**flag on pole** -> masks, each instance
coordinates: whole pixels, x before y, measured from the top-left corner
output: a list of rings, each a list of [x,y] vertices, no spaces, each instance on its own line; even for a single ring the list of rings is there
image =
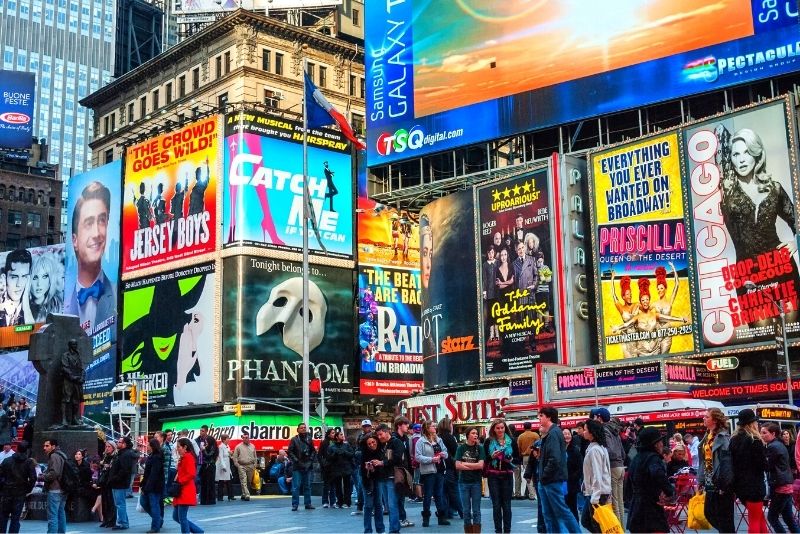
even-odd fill
[[[307,73],[304,73],[305,83],[306,119],[307,127],[312,128],[326,126],[330,125],[334,123],[338,125],[345,137],[353,143],[359,150],[366,150],[366,146],[356,137],[352,128],[346,119],[324,96],[314,84],[309,77]]]

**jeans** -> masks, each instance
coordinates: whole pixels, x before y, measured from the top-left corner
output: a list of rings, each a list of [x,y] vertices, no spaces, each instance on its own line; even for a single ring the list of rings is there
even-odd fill
[[[793,515],[792,502],[792,495],[772,492],[771,495],[771,500],[767,516],[768,521],[770,525],[775,533],[785,533],[786,531],[780,521],[781,516],[788,527],[789,532],[796,533],[800,531]]]
[[[448,511],[444,501],[443,488],[444,490],[444,478],[441,473],[435,472],[436,473],[422,474],[420,480],[423,490],[423,499],[422,512],[423,516],[430,516],[430,510],[431,498],[435,501],[437,512],[439,517],[443,518],[447,517]]]
[[[511,507],[511,501],[513,494],[513,477],[511,473],[507,475],[494,475],[487,477],[487,481],[493,510],[493,520],[496,533],[506,532],[507,533],[511,531],[511,520],[512,516]]]
[[[364,533],[372,533],[373,517],[374,519],[375,532],[380,533],[385,532],[383,512],[382,496],[378,481],[371,485],[371,489],[366,488],[362,488],[363,495],[364,525]]]
[[[281,476],[277,478],[277,483],[281,492],[284,494],[288,494],[291,492],[291,488],[287,485],[285,476]]]
[[[156,531],[160,529],[163,522],[163,514],[161,506],[162,502],[162,498],[160,494],[150,492],[148,493],[143,493],[141,498],[143,506],[151,518],[151,530]]]
[[[352,502],[352,484],[350,475],[341,475],[333,478],[331,483],[335,490],[336,498],[336,504],[340,507],[344,505],[351,506]]]
[[[128,488],[118,489],[112,487],[112,493],[117,515],[116,520],[116,526],[127,528],[129,527],[129,522],[127,512],[126,497],[128,492]]]
[[[305,506],[311,506],[311,472],[297,469],[293,470],[292,483],[292,507],[299,507],[299,499],[301,488],[303,492]]]
[[[375,481],[375,489],[380,492],[381,498],[385,498],[388,505],[389,515],[389,529],[390,533],[399,533],[401,528],[400,521],[401,521],[397,504],[398,502],[398,496],[395,491],[393,478]]]
[[[18,533],[20,530],[20,518],[25,502],[25,497],[4,497],[0,503],[0,533],[6,534],[9,520],[10,520],[10,533]]]
[[[66,513],[65,511],[66,497],[63,493],[51,491],[47,493],[47,500],[48,534],[53,533],[66,533]]]
[[[396,501],[397,512],[399,521],[405,521],[407,518],[407,514],[405,508],[405,498],[401,495],[395,493],[396,497],[395,501]],[[394,486],[393,481],[394,483],[393,477],[390,481],[391,483],[392,490],[394,493]]]
[[[205,531],[188,519],[188,512],[189,506],[185,505],[178,505],[173,507],[173,520],[181,525],[181,533],[191,533],[200,534]]]
[[[465,525],[481,525],[481,513],[480,509],[481,503],[481,482],[471,482],[465,483],[459,482],[459,489]]]
[[[329,475],[323,475],[322,500],[322,504],[332,506],[336,503],[336,495],[335,486],[333,482],[333,478]]]
[[[569,533],[580,532],[580,527],[572,512],[566,505],[562,482],[556,482],[547,484],[539,483],[538,490],[540,498],[542,502],[542,510],[544,517],[548,533],[563,532]]]
[[[362,484],[362,480],[361,476],[360,469],[355,469],[352,476],[353,484],[356,490],[357,494],[357,510],[363,510],[364,506],[364,492]]]
[[[448,468],[444,475],[444,486],[443,490],[444,504],[448,511],[448,517],[453,518],[457,512],[462,519],[464,515],[462,504],[459,492],[459,486],[457,480],[457,474],[454,467],[452,469]]]

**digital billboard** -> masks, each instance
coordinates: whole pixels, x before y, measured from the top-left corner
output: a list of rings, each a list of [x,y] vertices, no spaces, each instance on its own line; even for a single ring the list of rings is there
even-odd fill
[[[511,1],[500,3],[459,0],[451,2],[418,1],[375,3],[366,5],[365,42],[369,165],[379,165],[491,139],[794,72],[800,67],[797,3],[789,0],[651,0],[639,2]]]
[[[536,363],[558,363],[553,290],[553,263],[548,169],[544,168],[529,174],[476,188],[476,236],[480,262],[479,291],[481,298],[481,351],[483,358],[482,374],[485,378],[529,374]]]
[[[0,376],[12,391],[18,391],[22,394],[16,394],[17,402],[22,397],[29,401],[37,397],[39,380],[40,375],[34,366],[33,362],[28,360],[28,350],[4,353],[0,353]],[[7,393],[4,402],[8,402]]]
[[[27,249],[20,249],[0,253],[0,348],[28,346],[30,335],[37,330],[39,325],[44,324],[49,313],[64,313],[64,278],[65,244],[59,244]]]
[[[302,263],[252,256],[237,256],[224,259],[222,293],[222,362],[221,377],[223,398],[300,398],[302,393],[303,313],[302,309],[303,279]],[[310,378],[320,378],[326,395],[337,401],[349,402],[352,398],[355,376],[355,324],[354,274],[352,270],[311,264],[309,274],[309,339]]]
[[[619,145],[590,155],[591,178],[589,182],[592,211],[592,236],[596,291],[599,303],[597,311],[600,361],[653,356],[691,353],[695,350],[692,311],[692,294],[690,285],[691,259],[689,255],[689,223],[686,215],[678,133],[674,132]]]
[[[226,116],[225,135],[223,214],[223,246],[255,246],[301,253],[303,243],[303,136],[302,123],[255,112],[241,112]],[[321,243],[326,255],[349,259],[353,257],[353,214],[354,184],[350,145],[338,131],[326,130],[311,130],[308,136],[308,188]],[[309,233],[309,246],[312,253],[322,254],[322,248],[314,232]]]
[[[800,335],[800,319],[798,315],[798,269],[796,215],[797,174],[794,161],[796,148],[789,133],[795,130],[789,116],[792,108],[786,99],[719,116],[689,125],[684,130],[685,172],[690,184],[696,276],[697,307],[702,327],[702,347],[705,352],[775,343],[774,319],[780,314],[772,299],[785,305],[787,336],[795,341]]]
[[[220,118],[214,115],[187,125],[179,129],[128,147],[126,151],[122,224],[122,273],[128,273],[215,251],[217,230],[216,194],[219,177]]]
[[[397,396],[408,397],[414,392],[423,390],[422,329],[420,325],[420,290],[421,286],[419,270],[406,270],[383,266],[362,265],[359,269],[358,331],[360,363],[360,394],[368,396]]]
[[[363,196],[359,196],[356,212],[358,217],[357,232],[358,259],[361,263],[419,269],[419,215],[405,210],[398,210]]]
[[[215,326],[219,321],[215,299],[216,281],[215,263],[207,263],[124,282],[122,302],[123,306],[120,374],[123,380],[144,379],[150,402],[162,407],[169,405],[207,404],[214,402],[215,380]]]
[[[451,194],[427,204],[420,213],[420,228],[421,322],[423,338],[424,380],[426,388],[480,380],[479,321],[475,264],[476,255],[474,234],[475,210],[472,189]]]
[[[35,74],[31,73],[6,70],[0,70],[0,148],[17,149],[30,149],[32,144],[35,95]]]

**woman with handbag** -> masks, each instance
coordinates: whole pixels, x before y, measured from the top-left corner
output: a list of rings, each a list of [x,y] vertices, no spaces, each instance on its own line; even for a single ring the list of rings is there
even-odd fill
[[[444,480],[445,460],[448,456],[448,452],[441,439],[437,435],[436,422],[428,420],[424,422],[422,428],[422,436],[417,442],[415,450],[415,457],[420,466],[420,481],[423,489],[422,526],[427,528],[430,523],[430,506],[432,497],[435,502],[437,511],[438,525],[449,525],[450,523],[447,518],[448,513],[445,505],[443,492],[444,486]]]
[[[718,408],[710,408],[703,419],[707,432],[698,446],[698,482],[700,490],[706,494],[704,508],[705,517],[712,526],[720,532],[735,532],[734,519],[734,505],[735,497],[732,486],[733,476],[730,449],[730,434],[728,428],[728,417]]]
[[[748,533],[762,533],[768,531],[763,509],[763,502],[766,495],[766,490],[764,480],[764,473],[767,469],[766,460],[766,449],[758,430],[758,423],[755,412],[750,409],[744,409],[739,412],[737,429],[730,441],[731,464],[736,467],[733,471],[733,489],[738,499],[745,505],[748,515]]]
[[[793,478],[785,445],[779,440],[780,428],[777,423],[770,422],[761,427],[761,439],[766,443],[767,477],[770,489],[770,504],[767,517],[769,523],[775,533],[787,532],[780,521],[782,517],[789,532],[796,533],[800,532],[800,528],[794,518],[792,503],[793,491]]]
[[[493,509],[493,520],[496,533],[510,532],[512,515],[511,504],[513,493],[513,472],[519,456],[516,442],[513,438],[504,420],[496,419],[491,423],[484,445],[486,461],[485,466],[485,471]]]
[[[581,525],[592,533],[601,534],[601,526],[593,519],[594,505],[604,506],[608,503],[612,493],[610,460],[606,446],[604,426],[599,421],[589,418],[584,427],[583,438],[589,443],[583,463],[583,493],[588,501],[584,506],[581,519]]]
[[[147,534],[158,533],[163,524],[163,520],[161,506],[161,501],[163,494],[164,483],[163,468],[163,459],[162,450],[159,441],[155,438],[151,438],[148,443],[148,455],[145,464],[144,473],[140,484],[141,500],[145,510],[151,518],[151,527]]]
[[[181,533],[194,533],[199,534],[205,531],[188,519],[188,507],[197,505],[197,494],[195,480],[197,469],[197,460],[192,443],[188,438],[179,438],[176,447],[179,457],[176,476],[169,493],[173,498],[173,520],[181,525]]]

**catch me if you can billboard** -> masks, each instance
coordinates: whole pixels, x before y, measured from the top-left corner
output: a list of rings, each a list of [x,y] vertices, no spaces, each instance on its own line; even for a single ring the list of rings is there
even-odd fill
[[[367,129],[370,167],[491,139],[793,72],[800,68],[800,43],[796,0],[653,0],[637,2],[562,2],[548,1],[480,2],[469,0],[447,2],[377,1],[367,3],[366,20]]]

